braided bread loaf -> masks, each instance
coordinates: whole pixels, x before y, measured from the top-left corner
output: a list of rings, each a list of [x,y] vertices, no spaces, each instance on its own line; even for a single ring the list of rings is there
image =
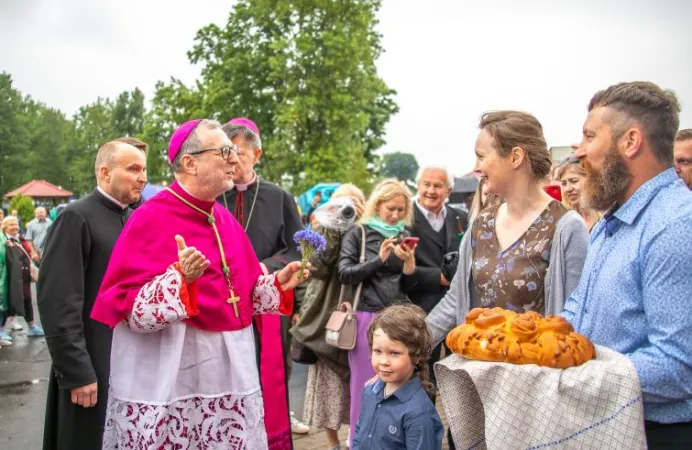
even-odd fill
[[[475,308],[467,314],[465,323],[453,329],[446,338],[447,345],[455,353],[469,359],[520,364],[530,364],[563,369],[579,365],[594,358],[595,352],[593,344],[585,337],[575,332],[572,326],[563,318],[555,316],[544,317],[532,311],[521,314],[499,308]]]

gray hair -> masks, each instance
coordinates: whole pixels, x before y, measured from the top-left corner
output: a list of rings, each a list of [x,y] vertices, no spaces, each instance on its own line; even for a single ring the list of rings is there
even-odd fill
[[[205,130],[222,129],[221,125],[218,121],[209,119],[202,119],[192,132],[183,143],[180,150],[171,164],[171,168],[175,174],[183,172],[182,161],[183,156],[201,150],[202,143],[199,134],[200,130]]]
[[[448,188],[453,189],[454,185],[454,177],[450,170],[444,166],[438,165],[427,165],[429,166],[424,166],[420,168],[417,174],[415,179],[416,185],[418,185],[425,171],[430,170],[436,170],[443,171],[446,175],[447,184]]]
[[[243,138],[246,142],[252,146],[252,150],[262,149],[262,144],[260,136],[253,131],[249,128],[245,126],[237,124],[232,124],[228,123],[223,125],[222,129],[231,140],[235,137],[239,136]]]

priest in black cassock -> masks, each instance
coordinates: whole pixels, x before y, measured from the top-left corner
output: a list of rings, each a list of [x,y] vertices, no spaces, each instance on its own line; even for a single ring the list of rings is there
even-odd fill
[[[300,260],[300,255],[292,236],[303,227],[296,203],[292,196],[276,184],[259,178],[254,169],[262,154],[262,147],[259,129],[252,121],[246,118],[236,118],[228,122],[223,128],[228,136],[239,148],[239,162],[234,177],[235,187],[219,199],[244,228],[258,257],[266,274],[282,269],[290,262]],[[268,355],[271,336],[261,336],[258,332],[263,326],[264,330],[271,333],[272,323],[259,324],[265,318],[255,316],[255,336],[258,347],[260,373],[265,397],[274,390],[267,384],[274,383],[262,369],[273,364],[274,355]],[[280,329],[284,366],[284,388],[287,394],[287,386],[290,373],[289,359],[290,335],[287,330],[291,327],[290,316],[275,317],[280,321]],[[292,428],[294,432],[307,433],[309,428],[293,419]]]
[[[103,145],[97,153],[95,166],[97,187],[91,194],[68,205],[58,217],[49,231],[39,277],[40,290],[38,300],[38,307],[52,361],[48,391],[43,450],[100,450],[107,406],[112,331],[108,326],[90,319],[90,314],[113,248],[131,211],[127,205],[137,201],[146,182],[146,157],[144,151],[122,142],[111,141]]]

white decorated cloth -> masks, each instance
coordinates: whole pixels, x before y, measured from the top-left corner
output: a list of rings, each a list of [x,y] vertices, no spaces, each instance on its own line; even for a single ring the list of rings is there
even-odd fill
[[[519,365],[468,360],[457,355],[451,355],[434,366],[443,404],[457,449],[533,449],[590,449],[629,450],[646,449],[646,445],[641,387],[634,367],[627,357],[610,349],[596,346],[596,359],[579,366],[564,370],[528,365]]]
[[[254,339],[251,328],[226,332],[211,332],[190,327],[179,321],[156,333],[145,334],[137,333],[121,323],[115,328],[111,358],[111,387],[103,445],[103,449],[150,449],[169,448],[202,449],[267,449],[267,438],[264,426],[264,411],[255,354]]]
[[[130,317],[115,327],[112,341],[110,388],[103,442],[103,450],[147,450],[170,449],[225,450],[263,450],[269,448],[264,423],[264,410],[256,359],[254,337],[251,327],[221,332],[198,329],[183,323],[188,314],[180,296],[182,281],[180,274],[172,265],[166,272],[145,285],[138,294]],[[277,313],[281,297],[275,285],[275,274],[258,278],[252,297],[254,314]]]

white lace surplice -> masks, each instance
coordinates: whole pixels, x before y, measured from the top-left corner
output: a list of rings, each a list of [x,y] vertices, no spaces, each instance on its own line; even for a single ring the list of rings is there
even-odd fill
[[[173,266],[141,289],[128,322],[119,324],[114,331],[111,358],[111,386],[103,446],[106,450],[153,450],[173,448],[214,450],[244,449],[251,450],[268,448],[263,417],[264,413],[252,331],[250,327],[235,331],[211,332],[187,326],[181,320],[187,318],[187,311],[180,297],[181,275]],[[274,284],[274,275],[260,277],[253,292],[254,313],[278,313],[280,294]]]

